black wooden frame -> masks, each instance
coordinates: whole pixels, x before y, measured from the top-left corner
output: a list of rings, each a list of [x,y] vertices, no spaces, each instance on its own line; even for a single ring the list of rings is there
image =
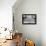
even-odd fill
[[[37,15],[36,14],[22,14],[22,24],[26,24],[24,25],[29,24],[36,24],[37,22]],[[35,16],[35,23],[24,23],[24,16],[23,18],[24,15],[27,16],[25,15]]]

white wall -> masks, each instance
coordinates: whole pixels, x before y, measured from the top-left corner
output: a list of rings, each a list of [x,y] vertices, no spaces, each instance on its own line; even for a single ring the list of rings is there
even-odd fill
[[[41,1],[39,0],[23,0],[23,3],[22,1],[18,7],[15,6],[18,4],[14,5],[15,7],[13,9],[15,22],[15,29],[19,30],[18,31],[18,32],[22,32],[23,33],[25,38],[31,39],[35,41],[36,46],[41,46],[41,12],[40,14],[41,10]],[[22,22],[22,14],[37,14],[37,24],[35,25],[23,25]]]
[[[0,27],[6,27],[10,29],[12,28],[12,7],[16,1],[17,0],[0,0]]]
[[[42,42],[42,46],[46,46],[46,0],[42,0],[41,5],[41,37],[42,39],[41,38]]]

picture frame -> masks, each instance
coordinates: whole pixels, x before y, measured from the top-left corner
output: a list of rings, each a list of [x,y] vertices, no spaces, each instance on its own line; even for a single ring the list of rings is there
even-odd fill
[[[37,22],[37,15],[35,14],[22,14],[22,24],[36,24]]]

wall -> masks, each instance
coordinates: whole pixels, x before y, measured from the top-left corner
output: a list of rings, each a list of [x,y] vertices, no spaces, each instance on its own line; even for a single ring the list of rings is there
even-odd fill
[[[10,29],[12,28],[12,8],[13,4],[17,1],[15,0],[0,0],[0,27],[6,27]]]
[[[17,3],[16,4],[15,6],[14,4],[13,10],[15,22],[14,21],[15,27],[16,30],[17,28],[18,32],[22,32],[23,34],[23,36],[26,40],[26,38],[29,39],[34,40],[36,45],[37,46],[41,46],[41,12],[40,14],[41,10],[41,1],[39,0],[24,0],[20,3],[21,4],[16,7]],[[22,22],[22,14],[37,14],[37,24],[35,25],[23,25]]]
[[[42,46],[46,46],[46,0],[42,0],[41,3],[41,37],[42,39],[41,38],[42,42]]]

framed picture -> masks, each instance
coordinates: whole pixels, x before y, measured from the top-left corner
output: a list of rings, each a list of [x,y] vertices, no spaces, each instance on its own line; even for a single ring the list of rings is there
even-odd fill
[[[36,24],[36,17],[37,19],[36,15],[37,14],[22,14],[22,24]]]

